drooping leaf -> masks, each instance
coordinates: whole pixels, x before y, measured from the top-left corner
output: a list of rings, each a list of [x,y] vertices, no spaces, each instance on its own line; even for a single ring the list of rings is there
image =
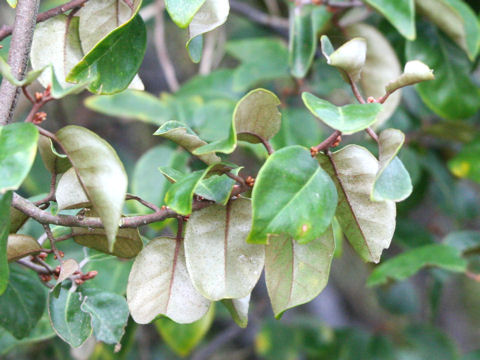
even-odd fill
[[[188,221],[185,234],[185,252],[187,267],[194,286],[202,295],[211,300],[215,301],[225,298],[241,298],[246,296],[250,293],[260,277],[264,262],[264,247],[256,244],[247,244],[245,240],[250,230],[251,224],[251,203],[249,199],[240,199],[230,202],[225,206],[213,205],[193,213]],[[204,246],[208,241],[208,247]]]
[[[371,199],[375,201],[383,201],[388,200],[397,201],[401,201],[407,198],[412,193],[412,182],[409,174],[402,162],[397,156],[398,152],[404,143],[405,136],[400,130],[394,129],[386,129],[379,135],[379,167],[371,194]]]
[[[335,247],[332,228],[330,226],[325,233],[307,244],[300,244],[291,237],[285,236],[266,246],[265,253],[265,273],[268,292],[275,316],[279,318],[285,310],[303,304],[312,300],[321,292],[328,282],[329,273]]]
[[[5,291],[0,297],[0,325],[12,334],[15,338],[20,339],[28,336],[41,317],[45,309],[46,298],[45,289],[36,276],[31,271],[23,269],[13,264],[10,268],[10,280]]]
[[[188,274],[185,262],[185,256],[182,241],[176,241],[169,238],[155,238],[148,243],[136,258],[130,273],[127,289],[127,300],[131,316],[137,323],[144,324],[149,323],[159,315],[165,315],[174,321],[182,324],[195,322],[206,314],[211,302],[202,296],[194,288]]]
[[[55,194],[56,202],[57,200],[58,210],[71,209],[77,209],[86,207],[90,205],[90,201],[82,186],[74,168],[70,168],[69,170],[64,173],[58,182]]]
[[[8,261],[15,261],[29,255],[35,254],[40,252],[41,248],[40,244],[36,240],[36,239],[30,236],[21,234],[11,234],[8,236],[7,249],[7,255]]]
[[[251,294],[250,294],[242,298],[234,299],[224,299],[220,302],[226,307],[236,324],[242,328],[246,328],[248,324],[248,312]]]
[[[382,110],[382,105],[377,103],[365,104],[354,104],[338,107],[327,101],[319,98],[305,91],[302,95],[302,99],[305,105],[310,111],[310,112],[321,120],[327,125],[346,134],[351,134],[365,129],[377,121],[379,114]]]
[[[341,226],[344,233],[351,244],[364,261],[379,262],[383,249],[388,248],[394,233],[396,212],[395,203],[391,201],[379,202],[371,202],[370,194],[378,169],[378,161],[369,151],[362,147],[355,145],[349,145],[329,156],[323,155],[318,156],[319,163],[332,178],[336,184],[339,202],[337,208],[336,217]]]
[[[434,244],[415,248],[386,261],[374,269],[367,281],[367,286],[376,286],[386,283],[389,279],[398,280],[402,280],[414,275],[421,269],[427,266],[433,266],[442,268],[454,272],[462,272],[466,271],[467,263],[465,259],[461,258],[461,254],[459,250],[451,246],[440,244]]]
[[[384,95],[385,91],[385,87],[389,82],[398,78],[401,73],[400,63],[395,52],[387,38],[378,30],[372,26],[361,23],[357,23],[346,28],[345,31],[350,36],[361,36],[366,40],[367,48],[367,52],[365,64],[363,68],[360,83],[362,89],[365,97],[371,97],[378,98]],[[382,111],[378,114],[378,122],[374,125],[377,127],[383,124],[386,120],[390,118],[399,104],[401,97],[401,91],[396,91],[384,102]]]
[[[215,311],[214,303],[209,310],[201,319],[189,324],[179,324],[166,317],[161,317],[154,322],[154,324],[162,338],[173,351],[178,355],[182,357],[189,355],[194,348],[200,343],[207,333],[211,326],[214,319]]]
[[[39,70],[47,67],[39,78],[40,83],[45,87],[52,83],[52,76],[56,77],[58,83],[63,89],[73,85],[66,82],[66,76],[75,65],[82,59],[83,55],[79,34],[79,17],[71,17],[61,14],[40,23],[36,26],[33,38],[30,58],[33,70]]]
[[[92,93],[105,94],[113,94],[121,91],[127,88],[134,78],[141,64],[146,48],[146,28],[141,16],[137,15],[111,32],[92,48],[75,67],[71,70],[66,79],[69,82],[77,83],[91,81],[88,88]]]
[[[12,84],[15,86],[20,87],[28,85],[32,83],[41,75],[45,68],[40,69],[35,71],[31,71],[27,73],[23,80],[18,80],[12,72],[11,68],[5,60],[0,56],[0,74]]]
[[[480,29],[476,15],[468,5],[463,0],[416,0],[416,5],[419,12],[426,16],[455,42],[467,53],[469,58],[473,61],[478,52],[480,43]]]
[[[2,295],[6,289],[8,284],[9,275],[9,271],[7,249],[8,249],[7,244],[9,234],[11,217],[11,212],[10,208],[12,197],[12,193],[13,192],[9,191],[3,194],[0,194],[0,295]]]
[[[396,1],[393,2],[388,0],[366,0],[366,2],[377,10],[388,19],[391,24],[408,40],[414,40],[416,36],[415,21],[415,7],[414,0]]]
[[[229,14],[230,8],[228,0],[204,0],[203,4],[196,12],[189,24],[189,40],[187,43],[187,49],[193,39],[213,30],[225,23]]]
[[[124,168],[115,151],[107,142],[94,133],[87,129],[82,127],[70,125],[63,128],[56,133],[57,137],[69,158],[84,189],[95,210],[99,215],[102,220],[107,236],[110,251],[113,251],[114,247],[115,239],[127,189],[127,177]]]
[[[37,128],[31,123],[15,123],[0,127],[0,194],[4,194],[7,190],[14,190],[18,189],[28,174],[33,163],[37,148],[38,132]]]
[[[157,125],[160,125],[171,119],[171,112],[169,108],[156,97],[144,91],[128,90],[112,95],[89,96],[85,101],[85,105],[89,108],[98,112],[112,116],[130,118]]]
[[[191,153],[194,153],[195,150],[207,144],[207,143],[199,138],[187,125],[182,123],[178,121],[168,121],[159,128],[153,135],[156,135],[164,137],[176,143],[184,148]],[[209,165],[211,164],[220,162],[221,160],[218,156],[211,152],[209,152],[198,156],[202,161]]]
[[[124,335],[129,315],[127,303],[123,296],[98,289],[87,289],[82,289],[82,294],[85,298],[80,307],[81,310],[87,313],[91,316],[91,324],[96,340],[109,344],[118,344]]]
[[[44,164],[47,169],[52,173],[59,174],[63,173],[68,170],[72,166],[66,155],[58,153],[54,147],[51,139],[44,136],[40,134],[38,141],[38,150],[42,158]]]
[[[476,139],[470,143],[463,146],[462,150],[454,157],[448,162],[448,166],[451,172],[455,175],[460,178],[467,178],[480,183],[480,165],[479,161],[480,157],[480,140]]]
[[[184,28],[188,26],[192,20],[195,14],[205,2],[205,0],[166,0],[165,2],[166,8],[170,16],[177,26]]]
[[[81,310],[82,303],[84,299],[81,292],[70,291],[68,288],[60,287],[59,297],[55,297],[52,293],[49,293],[48,302],[48,311],[51,323],[57,335],[71,346],[75,348],[82,345],[92,333],[91,321],[91,317],[88,313]]]
[[[300,146],[292,146],[281,149],[270,156],[259,171],[252,194],[253,216],[252,229],[247,239],[247,242],[265,244],[270,240],[279,241],[275,237],[279,235],[291,236],[300,243],[306,243],[317,238],[324,233],[331,222],[336,209],[337,197],[334,185],[327,175],[313,158],[308,150]]]
[[[400,88],[411,85],[421,82],[430,80],[434,80],[433,70],[419,60],[413,60],[406,63],[402,75],[395,80],[388,83],[385,89],[387,93],[391,93],[395,91]]]
[[[452,44],[432,25],[425,22],[417,22],[419,30],[417,40],[413,42],[408,42],[406,48],[406,55],[409,60],[418,59],[426,64],[435,71],[435,80],[421,83],[416,85],[416,89],[422,99],[429,108],[441,117],[453,120],[467,118],[475,114],[480,108],[480,90],[471,79],[468,72],[470,67],[468,59]]]

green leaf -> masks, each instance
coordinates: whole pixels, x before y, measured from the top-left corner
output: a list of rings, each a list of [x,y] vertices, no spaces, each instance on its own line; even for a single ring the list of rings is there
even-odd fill
[[[0,195],[9,190],[14,190],[18,189],[28,174],[33,163],[37,148],[38,132],[37,128],[31,123],[15,123],[0,127]]]
[[[142,19],[138,14],[130,20],[111,32],[91,49],[75,67],[70,72],[67,76],[66,81],[76,83],[90,81],[89,91],[100,94],[111,94],[119,92],[127,88],[132,81],[140,66],[146,49],[146,29]]]
[[[188,42],[187,42],[186,46],[188,53],[189,56],[192,62],[197,63],[199,63],[201,59],[203,51],[203,35],[200,35],[194,38],[193,38]]]
[[[36,254],[40,252],[42,248],[35,238],[27,235],[19,234],[11,234],[8,236],[7,249],[7,255],[8,261],[15,261],[29,255]]]
[[[306,244],[300,244],[291,237],[285,236],[266,246],[265,253],[265,273],[267,288],[275,316],[279,319],[285,310],[311,301],[323,290],[327,283],[335,246],[332,228],[330,226],[327,231],[319,237]]]
[[[114,95],[104,95],[88,97],[85,101],[85,106],[95,111],[111,116],[134,119],[153,124],[160,125],[171,119],[171,111],[160,99],[144,91],[131,90],[127,90]]]
[[[17,0],[7,0],[7,2],[12,8],[16,8],[17,4]]]
[[[165,317],[155,320],[154,325],[167,345],[178,355],[182,357],[189,355],[194,348],[201,342],[209,330],[213,322],[215,313],[213,304],[207,313],[200,319],[190,324],[179,324]]]
[[[408,40],[414,40],[416,36],[415,21],[415,7],[414,0],[399,1],[379,0],[365,0],[368,4],[377,10],[388,19],[388,20],[398,31],[401,34]]]
[[[27,73],[23,80],[19,80],[12,74],[11,68],[5,60],[0,56],[0,74],[7,80],[16,87],[20,87],[28,85],[32,83],[41,75],[45,68],[39,69],[41,70],[31,71]]]
[[[207,101],[212,100],[224,99],[236,101],[239,97],[240,93],[233,89],[233,78],[234,70],[228,69],[218,69],[207,75],[196,75],[182,85],[175,95],[183,97],[200,96]]]
[[[185,234],[185,253],[188,272],[195,287],[202,295],[211,300],[215,301],[225,298],[241,298],[250,294],[260,277],[264,262],[264,247],[256,244],[247,244],[245,240],[250,230],[251,218],[251,204],[249,199],[238,199],[228,203],[226,207],[217,205],[210,206],[204,209],[194,212],[187,223]],[[207,241],[209,246],[205,247]]]
[[[276,95],[269,91],[264,89],[255,89],[246,94],[236,105],[232,118],[232,123],[228,138],[216,141],[194,150],[193,153],[198,155],[207,154],[213,152],[220,152],[228,154],[232,153],[235,149],[237,144],[237,139],[253,143],[260,143],[262,139],[267,141],[279,131],[281,124],[281,114],[278,110],[280,102]]]
[[[367,286],[376,286],[386,283],[388,279],[397,280],[402,280],[414,275],[421,269],[428,266],[436,266],[454,272],[462,272],[466,271],[467,264],[466,260],[462,259],[460,251],[453,247],[441,244],[433,244],[412,249],[384,262],[373,271],[367,280]]]
[[[327,125],[346,134],[350,134],[364,130],[377,121],[377,118],[382,109],[382,105],[377,103],[365,104],[355,104],[338,107],[327,101],[319,98],[305,91],[302,95],[302,99],[305,105],[310,111],[314,115],[324,122]]]
[[[336,217],[350,243],[363,260],[378,263],[383,249],[388,248],[394,233],[396,210],[395,203],[391,201],[379,202],[370,201],[370,194],[378,169],[378,161],[369,151],[362,147],[355,145],[348,145],[330,156],[322,155],[318,156],[319,163],[332,178],[337,188],[338,202]]]
[[[170,238],[155,238],[148,243],[136,258],[130,273],[127,289],[127,300],[131,315],[137,323],[144,324],[151,322],[159,315],[165,315],[174,321],[182,324],[195,322],[203,317],[207,312],[210,305],[210,301],[201,296],[194,288],[188,274],[185,262],[185,257],[182,240],[176,241]]]
[[[156,135],[164,137],[176,143],[184,148],[191,153],[194,153],[195,150],[207,144],[207,143],[199,138],[187,125],[182,123],[178,121],[168,121],[159,128],[153,135]],[[198,156],[202,161],[209,165],[220,162],[222,160],[212,152],[208,152]]]
[[[402,162],[396,155],[404,143],[405,136],[400,130],[392,129],[386,129],[379,135],[379,167],[371,194],[371,199],[375,201],[386,201],[384,200],[400,201],[404,200],[412,193],[412,182],[409,174]]]
[[[365,64],[362,70],[362,75],[360,81],[361,88],[366,97],[371,97],[378,98],[384,95],[386,85],[400,76],[401,72],[400,64],[395,51],[389,41],[379,30],[372,26],[361,23],[357,23],[346,28],[345,30],[349,37],[356,37],[360,36],[366,40],[367,48],[368,49]],[[385,121],[391,117],[400,102],[402,92],[398,91],[388,97],[383,105],[383,109],[378,115],[378,120],[375,126],[381,126]]]
[[[90,201],[82,186],[74,168],[71,168],[63,174],[58,182],[55,194],[56,201],[58,206],[58,210],[71,209],[75,209],[84,208],[90,206]]]
[[[123,296],[98,289],[85,289],[81,291],[85,298],[79,309],[91,315],[91,324],[96,340],[109,344],[118,344],[124,335],[129,315],[127,303]]]
[[[474,60],[479,50],[480,40],[480,29],[476,15],[468,5],[463,0],[416,0],[416,5],[420,13],[427,17],[444,32],[467,53],[471,61]]]
[[[451,172],[455,175],[460,178],[467,178],[480,183],[480,165],[479,161],[480,157],[480,139],[476,139],[470,143],[463,146],[460,152],[448,162],[448,166]]]
[[[71,162],[82,185],[95,210],[100,216],[106,232],[110,251],[114,250],[115,239],[127,189],[127,176],[123,166],[114,149],[104,140],[86,128],[70,125],[59,130],[56,135]]]
[[[289,58],[289,64],[291,68],[291,72],[294,77],[301,78],[305,77],[312,63],[317,47],[317,33],[322,30],[330,19],[332,15],[325,6],[308,6],[310,5],[297,6],[292,4],[290,7],[290,13],[289,17],[290,21]]]
[[[457,231],[449,233],[442,241],[447,245],[453,247],[457,249],[463,253],[474,251],[480,248],[480,231],[471,231],[465,230],[467,231]]]
[[[233,81],[233,88],[237,91],[246,91],[260,83],[279,78],[290,78],[288,59],[288,50],[283,41],[275,38],[257,38],[232,41],[227,43],[226,50],[230,55],[241,61],[241,65],[235,69]]]
[[[54,147],[51,139],[44,136],[40,134],[38,141],[38,150],[45,166],[52,174],[60,174],[65,172],[72,166],[67,156],[63,154],[59,154]]]
[[[388,83],[385,89],[387,93],[392,93],[398,89],[407,86],[415,84],[421,82],[430,80],[434,80],[433,70],[419,60],[413,60],[409,61],[405,64],[404,71],[397,79]]]
[[[73,347],[76,348],[82,345],[92,333],[91,320],[91,316],[86,312],[82,311],[82,302],[85,300],[81,292],[74,292],[64,287],[60,287],[60,292],[58,298],[49,293],[48,302],[48,310],[52,326],[59,337]]]
[[[12,197],[12,193],[13,192],[9,191],[3,194],[0,194],[0,295],[2,295],[7,288],[8,284],[9,274],[7,247],[7,243],[9,234],[11,218],[11,212],[10,208]]]
[[[435,70],[435,80],[421,83],[415,86],[420,96],[427,106],[438,115],[447,119],[460,119],[467,118],[475,114],[480,108],[480,91],[471,79],[468,72],[470,65],[465,56],[442,35],[438,33],[438,30],[433,26],[425,22],[421,23],[419,21],[418,25],[419,29],[417,40],[413,42],[408,42],[406,48],[406,55],[408,59],[417,59],[425,63],[431,68]],[[462,93],[462,97],[457,95]]]
[[[9,233],[11,234],[15,233],[25,224],[29,217],[27,215],[20,211],[10,206],[10,226]],[[6,216],[0,215],[0,217],[4,219],[8,219],[8,217]],[[0,226],[0,230],[2,228],[1,224]]]
[[[300,243],[306,243],[315,239],[323,234],[331,222],[336,209],[337,197],[334,185],[328,176],[311,156],[308,150],[300,146],[292,146],[281,149],[270,156],[260,170],[252,193],[253,207],[253,216],[252,229],[246,242],[266,244],[270,240],[279,241],[274,237],[280,235],[291,236]]]
[[[55,76],[57,83],[61,88],[67,88],[73,85],[66,82],[66,76],[70,71],[82,58],[84,54],[81,46],[79,34],[79,17],[71,17],[61,14],[39,23],[36,27],[33,38],[30,58],[33,70],[46,69],[39,78],[39,82],[45,87],[52,83],[52,77]]]
[[[10,267],[10,280],[7,288],[4,293],[0,296],[0,325],[12,334],[15,338],[20,339],[28,336],[41,317],[45,309],[46,298],[45,289],[35,274],[18,266],[15,265]]]
[[[237,299],[225,299],[221,300],[222,304],[226,307],[235,322],[238,326],[242,328],[246,328],[248,324],[248,313],[249,305],[251,294],[250,294],[245,297]]]
[[[166,0],[165,2],[166,8],[170,16],[177,26],[184,28],[188,26],[192,20],[195,14],[205,2],[205,0]]]

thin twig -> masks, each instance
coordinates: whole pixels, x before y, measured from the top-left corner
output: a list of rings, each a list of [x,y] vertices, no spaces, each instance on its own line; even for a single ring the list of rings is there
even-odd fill
[[[314,146],[310,148],[313,157],[314,156],[315,156],[321,151],[327,150],[335,144],[341,140],[341,135],[342,135],[341,131],[336,130],[326,139],[316,146]]]
[[[145,200],[137,196],[131,194],[127,194],[126,196],[126,200],[134,200],[138,202],[148,208],[154,211],[154,212],[158,212],[162,210],[157,206],[156,205]]]
[[[28,268],[33,270],[39,274],[50,274],[50,272],[42,266],[34,263],[28,260],[24,259],[20,259],[16,261],[16,262]]]
[[[372,128],[369,127],[366,129],[365,130],[368,134],[374,141],[378,143],[379,141],[378,135],[375,132]]]
[[[55,173],[53,173],[51,177],[50,188],[49,194],[44,198],[33,203],[37,206],[44,204],[48,204],[50,201],[54,201],[55,199],[55,190],[57,174]]]
[[[49,240],[50,241],[50,245],[52,250],[56,256],[60,263],[63,263],[63,260],[59,251],[56,246],[56,240],[52,233],[49,225],[47,224],[42,224]]]
[[[288,33],[289,23],[288,19],[270,15],[263,12],[251,6],[244,2],[240,2],[236,0],[230,0],[230,5],[231,11],[244,16],[253,21],[262,25],[274,28],[274,29],[283,34]]]
[[[268,155],[272,155],[274,152],[274,150],[272,146],[269,141],[265,139],[261,136],[255,133],[249,132],[242,132],[242,134],[245,134],[254,137],[259,140],[259,141],[265,148],[268,154]]]
[[[205,37],[204,50],[203,48],[202,58],[199,67],[199,75],[206,75],[211,72],[213,63],[214,55],[218,37],[219,29],[206,33]]]
[[[348,73],[347,75],[350,86],[354,95],[358,101],[359,103],[364,104],[366,103],[365,99],[364,99],[359,90],[356,84],[353,80],[351,76]]]

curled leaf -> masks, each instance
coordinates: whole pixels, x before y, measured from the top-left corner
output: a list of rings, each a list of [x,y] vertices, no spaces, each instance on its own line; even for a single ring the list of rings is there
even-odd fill
[[[388,83],[385,89],[387,93],[391,93],[395,91],[400,88],[418,83],[423,81],[434,80],[435,77],[432,70],[427,65],[422,62],[418,60],[414,60],[406,62],[404,69],[403,74],[395,80]]]
[[[58,207],[59,210],[70,209],[77,209],[86,207],[90,205],[90,201],[81,184],[73,167],[63,174],[58,183],[57,186],[55,195]]]

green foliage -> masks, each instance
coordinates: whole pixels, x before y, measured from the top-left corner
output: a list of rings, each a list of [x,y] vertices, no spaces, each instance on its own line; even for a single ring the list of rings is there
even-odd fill
[[[414,0],[410,0],[398,2],[391,2],[387,0],[367,0],[366,2],[384,15],[403,36],[409,40],[414,40],[416,36],[415,21],[415,4]]]
[[[8,286],[9,270],[8,263],[7,246],[10,224],[10,206],[13,192],[9,191],[3,194],[0,194],[0,297],[4,292]]]

